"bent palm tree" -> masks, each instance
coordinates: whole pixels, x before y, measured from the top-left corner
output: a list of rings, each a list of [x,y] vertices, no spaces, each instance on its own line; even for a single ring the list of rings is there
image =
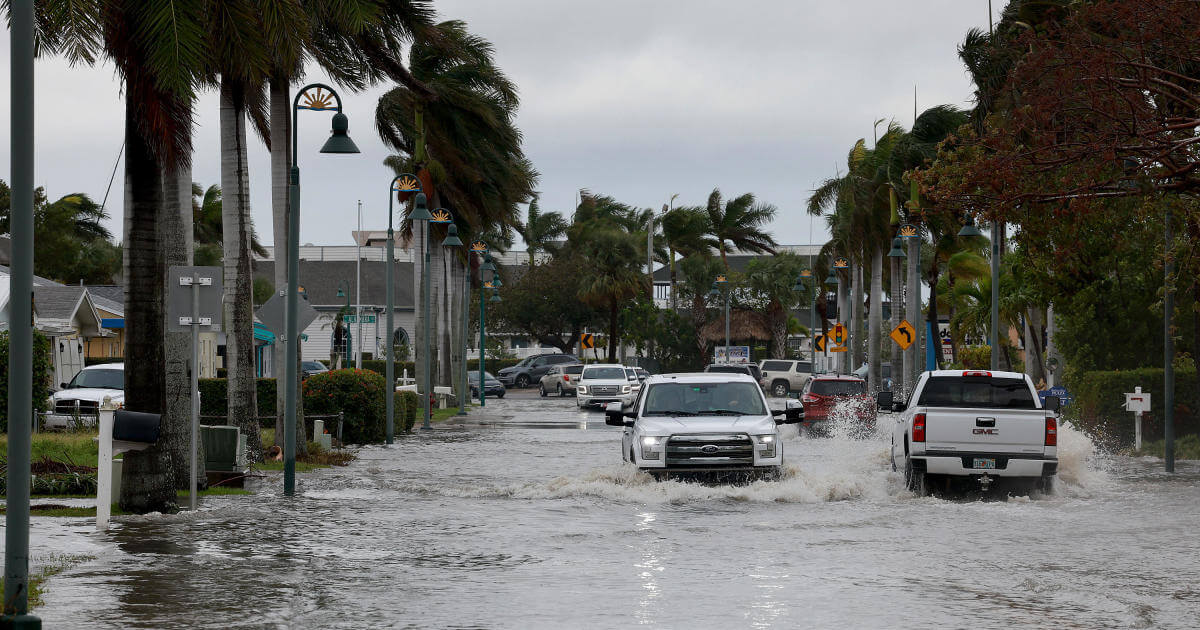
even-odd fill
[[[776,207],[770,204],[756,203],[753,193],[746,193],[731,200],[723,202],[719,189],[714,189],[708,198],[706,209],[709,221],[709,232],[711,243],[719,252],[726,271],[728,272],[727,250],[731,246],[740,251],[759,253],[775,253],[776,241],[764,228],[774,217],[777,212]]]

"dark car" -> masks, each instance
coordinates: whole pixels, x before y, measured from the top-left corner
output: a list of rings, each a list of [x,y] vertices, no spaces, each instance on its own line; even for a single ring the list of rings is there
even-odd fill
[[[758,365],[750,363],[714,363],[705,367],[705,372],[746,374],[754,378],[756,382],[761,382],[761,373]]]
[[[486,396],[497,398],[504,398],[506,391],[504,385],[499,381],[489,372],[485,372],[485,392]],[[474,399],[479,397],[479,371],[469,371],[468,376],[470,394]]]
[[[557,365],[582,363],[574,355],[558,353],[532,355],[513,366],[499,370],[497,379],[506,386],[513,386],[517,388],[527,388],[533,383],[539,381],[551,367]]]
[[[802,393],[801,400],[804,410],[804,427],[821,429],[839,409],[848,414],[862,426],[873,426],[875,418],[875,403],[868,393],[866,380],[848,375],[819,375],[809,380]]]
[[[329,371],[327,366],[319,361],[302,361],[301,364],[302,379],[307,378],[313,375]]]
[[[891,372],[891,363],[885,362],[881,364],[881,374],[882,386],[885,391],[889,391],[893,389],[893,384]],[[863,364],[853,372],[854,376],[867,380],[869,366],[867,364]]]

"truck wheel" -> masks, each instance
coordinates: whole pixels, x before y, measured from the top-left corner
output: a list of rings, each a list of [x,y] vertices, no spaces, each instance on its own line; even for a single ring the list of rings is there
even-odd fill
[[[530,379],[528,375],[522,374],[517,376],[514,383],[516,387],[521,389],[529,387],[530,383]]]
[[[927,475],[925,471],[919,471],[914,468],[911,458],[906,458],[905,463],[905,480],[906,488],[918,497],[923,497],[929,494]]]
[[[772,383],[771,391],[773,396],[778,398],[782,398],[787,396],[789,392],[789,386],[788,381],[778,380]]]
[[[547,397],[548,394],[544,386],[544,384],[539,384],[539,393],[541,397]]]

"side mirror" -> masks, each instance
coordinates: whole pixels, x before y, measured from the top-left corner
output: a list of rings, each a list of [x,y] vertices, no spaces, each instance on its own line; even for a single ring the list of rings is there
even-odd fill
[[[881,391],[876,394],[877,407],[880,409],[891,411],[893,404],[893,392],[884,390],[886,391]]]
[[[776,416],[783,415],[784,420],[776,420],[776,424],[794,424],[802,421],[804,413],[802,402],[795,399],[788,399],[785,404],[785,410],[772,410],[772,415]]]
[[[606,425],[611,426],[632,426],[633,422],[626,420],[626,417],[633,417],[633,411],[627,414],[623,409],[622,403],[618,402],[611,402],[606,405],[605,409],[606,421]]]
[[[896,401],[892,406],[892,411],[897,412],[901,412],[905,410],[906,406],[905,402],[901,401]]]
[[[1047,410],[1052,411],[1057,413],[1061,407],[1061,398],[1057,396],[1047,396],[1045,400],[1044,408]]]
[[[68,384],[64,382],[65,383],[60,383],[60,389],[66,389],[68,386]]]

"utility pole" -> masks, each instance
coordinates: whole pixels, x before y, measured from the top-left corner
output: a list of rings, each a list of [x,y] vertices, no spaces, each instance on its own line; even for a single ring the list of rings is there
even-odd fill
[[[362,365],[362,318],[361,285],[361,259],[362,221],[362,202],[358,199],[358,232],[356,236],[356,283],[355,298],[356,308],[355,308],[357,327],[355,355],[355,369],[361,369]]]

